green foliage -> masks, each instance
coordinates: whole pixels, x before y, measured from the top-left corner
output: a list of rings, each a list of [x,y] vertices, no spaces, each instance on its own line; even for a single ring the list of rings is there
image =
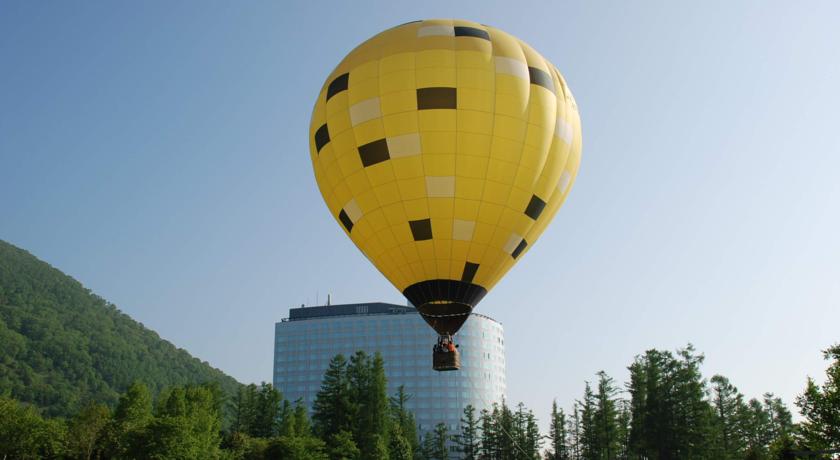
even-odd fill
[[[650,350],[640,357],[630,366],[631,376],[631,408],[633,425],[631,429],[629,452],[633,456],[661,459],[675,458],[696,459],[712,458],[709,451],[712,426],[712,409],[705,397],[706,393],[706,383],[699,370],[704,356],[695,354],[690,344],[685,350],[679,350],[676,357],[669,352]]]
[[[404,435],[401,426],[395,423],[391,427],[391,431],[389,435],[388,456],[389,460],[412,460],[414,455],[414,450],[410,442]]]
[[[271,440],[265,452],[265,459],[304,460],[326,460],[329,458],[325,452],[326,448],[324,442],[317,438],[310,436],[282,436]]]
[[[559,410],[555,399],[552,403],[552,407],[550,419],[549,434],[549,438],[551,442],[551,448],[546,457],[549,460],[569,460],[569,449],[567,443],[567,423],[564,411],[560,408]]]
[[[796,404],[805,420],[800,424],[800,429],[802,444],[807,448],[812,450],[831,449],[840,449],[840,344],[836,344],[824,351],[824,359],[832,361],[826,372],[826,379],[822,387],[816,384],[812,379],[808,378],[804,392],[796,400]]]
[[[155,394],[166,386],[218,382],[226,394],[234,394],[239,385],[235,380],[169,343],[84,287],[78,282],[25,251],[0,240],[0,363],[0,393],[6,393],[17,400],[38,406],[46,416],[70,417],[79,412],[87,401],[95,401],[114,408],[120,395],[135,381],[143,381]]]
[[[394,427],[404,439],[408,442],[411,449],[412,455],[419,450],[419,443],[417,431],[417,427],[414,416],[408,409],[406,405],[412,396],[405,392],[405,389],[403,385],[399,386],[396,394],[390,398],[392,423]]]
[[[442,423],[438,423],[432,432],[428,433],[424,438],[423,447],[423,453],[428,460],[449,460],[447,445],[446,444],[449,438],[448,431],[446,425]]]
[[[232,419],[231,430],[249,435],[250,437],[267,438],[274,436],[289,434],[294,434],[294,417],[290,403],[285,400],[280,392],[270,384],[263,382],[258,388],[254,383],[241,387],[231,402]]]
[[[334,434],[328,439],[329,458],[332,460],[356,460],[361,458],[361,454],[354,440],[351,432],[347,431],[341,431]]]
[[[144,431],[137,444],[132,456],[153,459],[179,458],[184,459],[205,459],[218,458],[220,454],[220,445],[221,415],[219,411],[219,404],[212,390],[206,386],[189,386],[185,387],[175,387],[164,393],[158,402],[154,418]]]
[[[345,440],[337,435],[343,432],[352,433],[352,440],[362,459],[387,458],[390,428],[392,417],[391,408],[386,391],[386,382],[383,360],[379,354],[370,356],[360,350],[352,356],[349,362],[341,355],[337,355],[331,361],[313,405],[314,432],[322,439],[327,439],[330,452],[339,452],[335,455],[344,455],[333,442]],[[406,415],[397,415],[401,418],[408,420]]]
[[[480,444],[479,425],[480,421],[475,414],[475,409],[472,405],[468,405],[463,409],[463,414],[460,420],[460,433],[454,436],[453,439],[458,447],[458,451],[462,454],[462,460],[476,460],[479,454]]]
[[[321,387],[313,404],[313,422],[315,433],[323,439],[332,440],[335,435],[342,432],[353,433],[353,421],[357,407],[352,401],[346,358],[340,354],[332,358],[323,378]]]
[[[100,404],[89,403],[70,421],[68,429],[67,447],[70,454],[77,458],[87,460],[96,457],[101,457],[105,451],[107,440],[108,429],[111,419],[109,407]]]
[[[66,437],[66,427],[58,420],[45,420],[40,416],[35,408],[6,397],[0,396],[0,458],[20,459],[24,460],[29,459],[52,458],[60,456],[64,451],[64,441]]]

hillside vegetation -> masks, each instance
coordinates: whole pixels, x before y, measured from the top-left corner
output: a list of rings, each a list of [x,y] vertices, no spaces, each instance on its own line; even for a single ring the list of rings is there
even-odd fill
[[[217,382],[226,395],[236,394],[240,385],[234,379],[178,348],[117,309],[114,305],[96,295],[77,281],[27,252],[0,240],[0,394],[36,405],[46,416],[69,416],[77,413],[86,403],[93,401],[114,407],[122,393],[135,381],[142,382],[155,394],[165,387],[170,386]]]

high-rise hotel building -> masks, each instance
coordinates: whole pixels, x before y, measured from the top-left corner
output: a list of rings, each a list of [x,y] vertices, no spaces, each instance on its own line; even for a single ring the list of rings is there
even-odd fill
[[[349,357],[359,349],[371,354],[379,352],[384,359],[389,394],[393,395],[402,384],[411,398],[408,403],[422,432],[430,430],[438,423],[446,423],[451,431],[458,428],[463,409],[469,404],[480,410],[502,400],[506,394],[504,339],[502,325],[488,316],[473,313],[456,337],[461,355],[461,370],[449,372],[437,372],[432,369],[432,347],[438,336],[424,321],[413,307],[383,303],[362,303],[289,309],[289,317],[275,324],[274,384],[291,402],[300,398],[311,408],[331,358],[339,353]]]

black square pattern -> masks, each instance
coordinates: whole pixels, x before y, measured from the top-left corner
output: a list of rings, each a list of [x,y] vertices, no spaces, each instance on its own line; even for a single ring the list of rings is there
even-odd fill
[[[526,209],[525,210],[525,214],[534,220],[537,220],[539,216],[542,212],[546,206],[546,202],[545,202],[535,195],[533,195]]]
[[[433,109],[457,109],[457,92],[456,88],[444,87],[431,87],[429,88],[417,88],[417,104],[418,110]]]
[[[532,67],[529,68],[530,83],[543,87],[553,92],[554,92],[554,87],[552,79],[550,75],[546,72],[540,69]]]
[[[431,223],[430,219],[423,219],[409,222],[413,237],[415,241],[429,240],[433,238],[432,234],[432,230]]]
[[[381,139],[358,147],[358,149],[363,166],[367,167],[390,159],[388,147],[386,139]]]
[[[466,261],[461,281],[468,283],[472,282],[479,267],[479,264],[472,263]]]
[[[457,38],[459,36],[468,37],[472,37],[484,39],[489,41],[490,37],[488,32],[484,30],[472,27],[462,26],[454,26],[454,34]]]
[[[524,238],[521,241],[511,254],[514,259],[516,259],[528,245]]]
[[[345,73],[335,78],[329,85],[326,97],[327,101],[336,94],[348,89],[349,79],[349,73]]]
[[[351,232],[354,225],[352,221],[345,211],[342,209],[339,214],[339,219],[343,225],[344,225],[348,232]]]
[[[330,137],[328,129],[327,124],[324,124],[317,130],[314,136],[316,147],[318,154],[326,144],[330,142]]]

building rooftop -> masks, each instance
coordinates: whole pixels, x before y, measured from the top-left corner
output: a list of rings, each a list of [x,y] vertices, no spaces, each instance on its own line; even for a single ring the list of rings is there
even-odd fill
[[[282,322],[306,320],[333,317],[359,315],[382,315],[405,314],[415,314],[419,312],[412,306],[402,305],[380,302],[372,302],[370,303],[359,303],[305,307],[293,308],[289,308],[289,317],[282,319]],[[498,322],[488,316],[475,313],[470,314],[479,316],[495,322]]]

